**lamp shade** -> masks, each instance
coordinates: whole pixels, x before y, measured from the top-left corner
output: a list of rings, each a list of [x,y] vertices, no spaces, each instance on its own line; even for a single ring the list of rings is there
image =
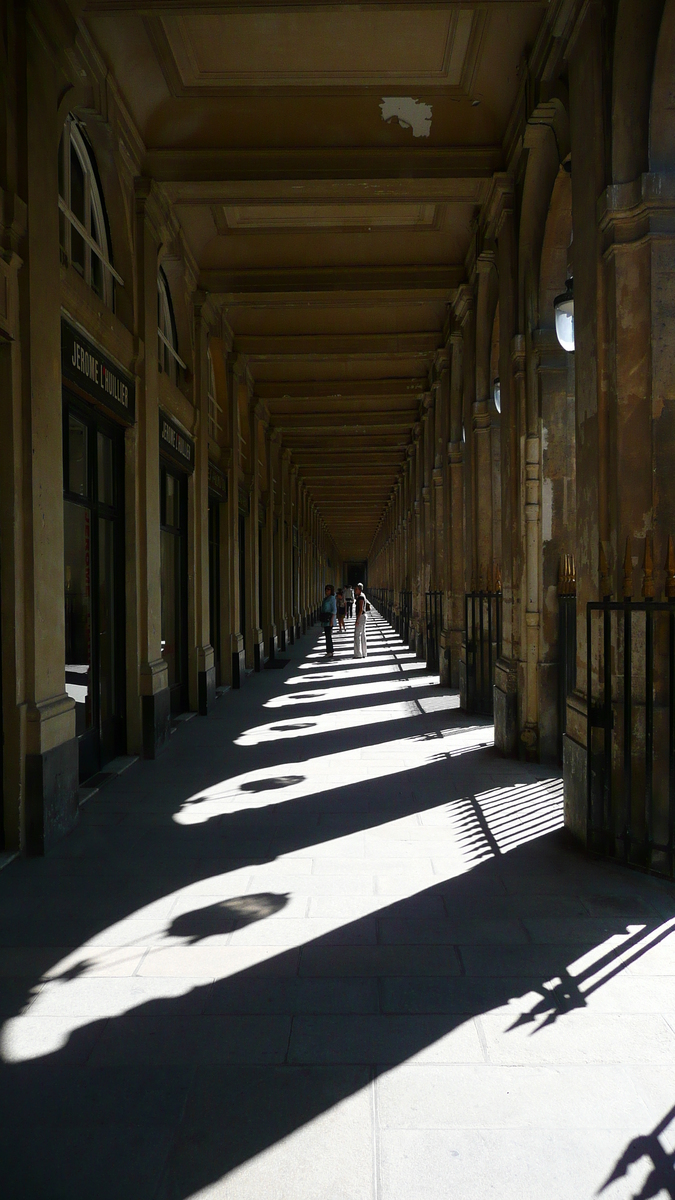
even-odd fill
[[[557,296],[554,301],[554,306],[556,333],[561,347],[569,353],[575,350],[573,279],[568,278],[566,282],[566,288],[565,292]]]

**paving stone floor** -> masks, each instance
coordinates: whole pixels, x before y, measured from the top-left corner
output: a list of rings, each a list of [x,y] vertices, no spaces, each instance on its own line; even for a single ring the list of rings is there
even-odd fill
[[[492,749],[492,728],[459,713],[457,703],[373,613],[368,661],[353,661],[348,638],[336,637],[336,658],[324,660],[317,626],[289,652],[289,666],[247,678],[241,691],[224,694],[209,718],[181,723],[160,760],[135,764],[88,801],[75,831],[43,860],[15,860],[0,872],[0,1195],[6,1200],[408,1200],[582,1200],[675,1195],[675,888],[582,855],[562,833],[562,785],[556,771],[501,760]]]

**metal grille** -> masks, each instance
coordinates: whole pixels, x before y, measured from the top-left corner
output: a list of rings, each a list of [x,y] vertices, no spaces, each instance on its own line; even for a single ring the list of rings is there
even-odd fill
[[[466,708],[468,712],[493,716],[493,692],[495,663],[501,652],[501,592],[480,590],[465,594],[465,626],[464,633],[466,653]]]
[[[587,696],[591,697],[587,718],[587,842],[590,849],[663,874],[674,875],[675,843],[675,596],[664,602],[607,599],[587,604]],[[593,696],[593,662],[599,651],[599,695]]]
[[[558,704],[559,710],[558,733],[558,756],[561,763],[563,752],[563,736],[566,731],[567,707],[567,698],[574,689],[576,681],[576,638],[577,634],[576,601],[576,573],[574,559],[571,555],[564,555],[560,564],[558,588],[559,617],[558,630]]]
[[[443,624],[443,614],[442,607],[443,593],[439,591],[425,592],[425,609],[427,642],[426,643],[426,662],[429,669],[435,672],[439,672],[440,656],[440,641]]]

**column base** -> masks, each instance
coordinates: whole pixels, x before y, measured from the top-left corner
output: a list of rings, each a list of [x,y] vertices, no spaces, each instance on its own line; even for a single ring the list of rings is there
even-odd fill
[[[206,715],[215,702],[216,694],[216,674],[215,665],[204,670],[198,671],[198,711],[200,715]]]
[[[515,756],[518,748],[518,729],[516,665],[505,659],[499,659],[495,669],[495,682],[493,691],[494,709],[495,748],[505,756]]]
[[[78,813],[79,753],[77,737],[71,739],[41,753],[26,754],[25,767],[25,848],[28,855],[42,855],[74,827]]]
[[[585,846],[587,841],[587,758],[586,747],[580,745],[568,735],[564,733],[563,740],[564,819],[565,828],[579,841]]]
[[[150,695],[142,695],[143,757],[153,760],[168,743],[170,735],[170,691],[168,687],[164,687]]]
[[[230,684],[233,689],[239,689],[245,672],[245,655],[244,640],[242,634],[233,634],[230,639],[231,645],[231,673]]]

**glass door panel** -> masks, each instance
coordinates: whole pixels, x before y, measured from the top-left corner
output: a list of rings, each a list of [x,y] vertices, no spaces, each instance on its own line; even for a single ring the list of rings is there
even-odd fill
[[[66,669],[66,692],[75,701],[76,733],[79,737],[92,728],[93,718],[91,676],[92,672],[91,537],[91,516],[88,508],[66,501],[64,508],[65,584]]]
[[[180,683],[179,597],[177,584],[178,538],[172,531],[162,530],[160,536],[161,566],[161,653],[168,666],[168,682],[171,689]]]
[[[75,702],[76,731],[79,741],[80,779],[88,779],[124,749],[124,568],[122,510],[123,435],[111,424],[66,394],[64,398],[64,557],[66,661],[66,690]]]

